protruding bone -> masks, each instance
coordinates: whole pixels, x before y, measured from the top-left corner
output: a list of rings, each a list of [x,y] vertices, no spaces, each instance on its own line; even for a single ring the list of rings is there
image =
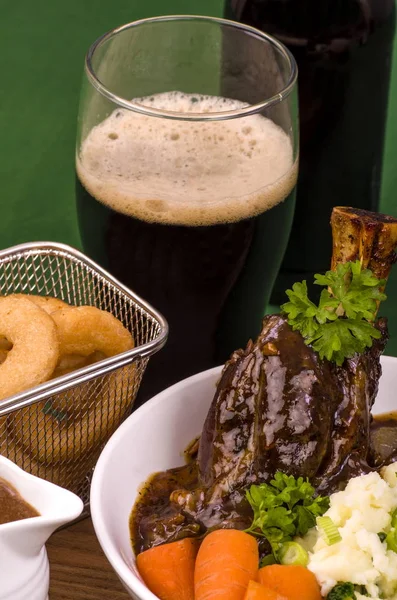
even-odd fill
[[[331,265],[333,271],[339,263],[360,260],[363,267],[371,270],[377,278],[387,280],[392,266],[396,259],[395,249],[397,245],[397,219],[386,215],[349,207],[334,207],[331,217],[331,222],[333,241],[333,249]]]

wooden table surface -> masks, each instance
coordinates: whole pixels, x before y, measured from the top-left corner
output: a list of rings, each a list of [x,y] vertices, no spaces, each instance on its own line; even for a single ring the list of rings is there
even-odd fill
[[[125,591],[104,555],[96,538],[91,521],[87,518],[54,534],[46,544],[50,565],[50,583],[49,600],[131,600],[129,596]]]

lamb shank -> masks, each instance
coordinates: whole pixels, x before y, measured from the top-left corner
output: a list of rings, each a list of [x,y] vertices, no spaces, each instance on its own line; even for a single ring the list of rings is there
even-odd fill
[[[251,484],[269,481],[279,469],[291,475],[308,477],[319,492],[330,493],[343,486],[350,477],[368,472],[374,468],[370,443],[371,409],[376,396],[381,373],[380,358],[388,338],[386,320],[381,318],[375,323],[382,335],[365,351],[345,360],[342,367],[319,357],[317,352],[305,342],[300,332],[292,329],[284,314],[265,316],[258,339],[249,342],[245,349],[235,351],[224,367],[200,437],[197,456],[188,465],[157,474],[148,482],[143,498],[134,510],[132,524],[132,535],[137,553],[158,544],[188,536],[199,536],[218,527],[247,528],[250,523],[250,509],[245,497],[245,491]],[[358,259],[379,278],[387,279],[395,257],[394,250],[397,244],[397,219],[351,208],[339,207],[334,209],[331,219],[333,238],[332,270],[340,263]]]

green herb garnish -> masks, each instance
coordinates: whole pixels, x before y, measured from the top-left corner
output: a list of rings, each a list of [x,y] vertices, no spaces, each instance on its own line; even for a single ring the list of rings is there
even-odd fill
[[[397,528],[397,509],[396,509],[392,512],[391,517],[391,521],[390,526],[393,528]],[[397,473],[396,474],[397,476]]]
[[[68,416],[67,412],[59,409],[53,408],[52,402],[49,400],[42,409],[42,412],[46,415],[51,415],[56,421],[61,422],[67,420]]]
[[[260,568],[271,565],[276,564],[278,562],[273,554],[268,554],[261,559],[259,564]]]
[[[286,291],[289,301],[281,306],[281,310],[287,314],[288,322],[293,329],[301,332],[306,344],[311,344],[319,354],[321,359],[325,358],[341,366],[345,358],[352,357],[356,352],[360,353],[372,345],[373,339],[381,338],[381,333],[373,324],[379,302],[385,300],[386,296],[382,291],[386,281],[377,279],[369,269],[362,269],[360,261],[339,264],[335,271],[328,271],[324,275],[316,274],[314,283],[328,288],[322,290],[318,306],[309,299],[306,281],[295,283],[291,290]]]
[[[329,497],[315,496],[315,490],[308,480],[301,477],[297,479],[278,471],[272,481],[258,485],[252,485],[246,492],[247,499],[253,510],[253,520],[248,532],[259,537],[265,537],[271,546],[274,557],[279,561],[278,552],[284,543],[290,541],[296,536],[304,536],[310,528],[316,526],[316,517],[323,515],[329,507]]]
[[[339,583],[331,590],[327,596],[327,600],[356,600],[355,587],[351,582],[346,582],[344,583]]]
[[[393,526],[387,534],[385,539],[387,546],[388,550],[392,550],[393,552],[397,553],[397,531]]]

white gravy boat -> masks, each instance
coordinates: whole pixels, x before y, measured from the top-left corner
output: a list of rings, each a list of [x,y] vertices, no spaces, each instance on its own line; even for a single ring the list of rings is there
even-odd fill
[[[7,481],[17,490],[24,500],[34,507],[40,514],[40,516],[8,523],[0,525],[0,600],[44,600],[48,597],[49,579],[49,565],[45,545],[46,541],[57,528],[78,517],[83,509],[83,502],[75,494],[46,481],[29,474],[4,457],[0,456],[0,477]]]

